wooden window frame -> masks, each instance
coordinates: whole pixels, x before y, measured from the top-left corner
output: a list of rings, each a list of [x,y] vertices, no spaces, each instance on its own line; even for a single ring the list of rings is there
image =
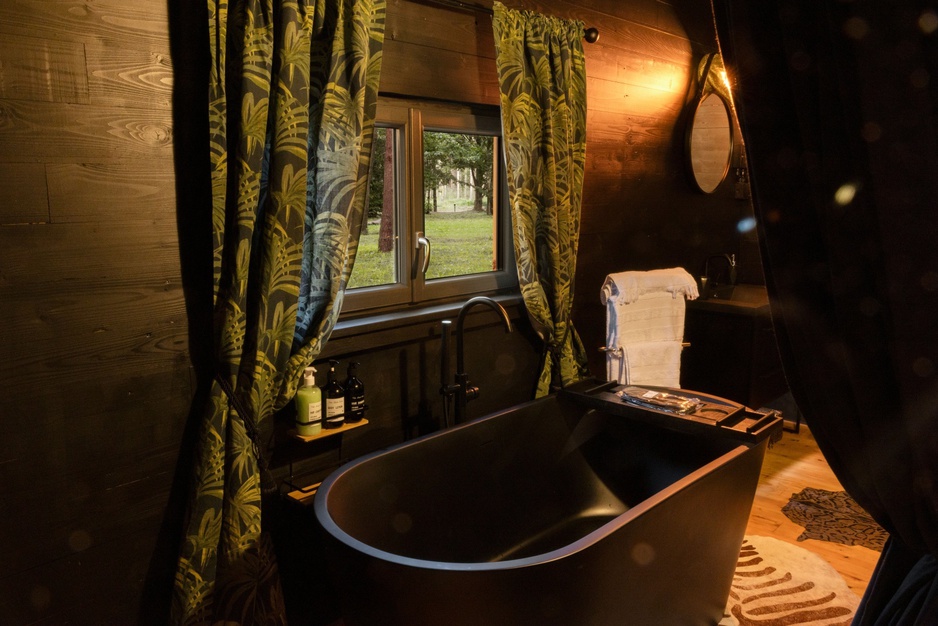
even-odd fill
[[[425,101],[403,100],[383,97],[379,99],[376,125],[394,130],[394,164],[403,164],[395,170],[395,246],[394,261],[397,265],[398,283],[350,289],[344,295],[342,317],[382,313],[397,309],[427,306],[477,295],[506,293],[517,290],[518,284],[511,233],[511,223],[504,164],[504,153],[501,147],[501,124],[497,107],[460,105]],[[424,131],[453,132],[496,137],[499,158],[495,162],[493,188],[498,195],[495,203],[496,235],[495,251],[498,269],[490,272],[444,278],[424,279],[417,266],[422,260],[418,251],[418,236],[425,231],[423,217],[423,135]]]

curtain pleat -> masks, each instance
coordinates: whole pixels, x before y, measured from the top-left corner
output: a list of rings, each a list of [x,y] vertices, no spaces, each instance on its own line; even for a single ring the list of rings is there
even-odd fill
[[[509,194],[513,227],[513,240],[521,292],[533,327],[545,343],[545,356],[537,387],[536,397],[584,377],[587,373],[585,350],[571,320],[586,148],[586,96],[585,63],[582,41],[584,23],[541,15],[534,12],[512,10],[495,1],[493,21]]]
[[[216,376],[200,429],[186,535],[178,563],[173,606],[174,624],[285,624],[285,611],[273,547],[262,525],[262,483],[265,451],[260,432],[268,419],[294,396],[301,372],[318,354],[335,324],[357,244],[371,147],[384,28],[385,0],[250,0],[232,3],[209,0],[209,39],[211,54],[209,113],[213,200]]]

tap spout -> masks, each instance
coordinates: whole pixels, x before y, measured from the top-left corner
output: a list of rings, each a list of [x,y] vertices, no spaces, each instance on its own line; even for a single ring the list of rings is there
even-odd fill
[[[468,375],[465,371],[464,360],[464,321],[469,310],[478,305],[483,305],[490,308],[501,316],[506,332],[512,332],[513,328],[507,312],[500,304],[490,298],[483,296],[479,296],[470,299],[462,306],[457,317],[455,332],[456,336],[456,369],[454,390],[455,398],[455,422],[459,423],[464,419],[467,401],[478,396],[478,388],[470,385]]]
[[[464,322],[466,315],[470,309],[477,305],[484,305],[499,313],[502,318],[506,332],[512,332],[513,328],[506,310],[498,303],[490,298],[483,296],[478,296],[470,299],[462,306],[457,317],[455,333],[456,333],[456,365],[457,373],[464,373],[464,350],[463,333]]]
[[[736,254],[723,254],[721,255],[714,255],[707,258],[705,262],[703,276],[711,285],[715,285],[718,281],[710,277],[710,260],[725,260],[727,267],[727,279],[729,285],[735,285],[737,273],[736,258]],[[722,277],[719,273],[716,278]]]

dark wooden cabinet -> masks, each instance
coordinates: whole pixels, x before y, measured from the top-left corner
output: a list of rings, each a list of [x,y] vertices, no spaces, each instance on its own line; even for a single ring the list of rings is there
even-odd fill
[[[685,388],[709,393],[742,403],[751,408],[759,408],[788,391],[780,360],[770,314],[768,300],[764,286],[737,285],[730,298],[712,298],[687,302],[684,339],[691,344],[682,354],[681,386]]]

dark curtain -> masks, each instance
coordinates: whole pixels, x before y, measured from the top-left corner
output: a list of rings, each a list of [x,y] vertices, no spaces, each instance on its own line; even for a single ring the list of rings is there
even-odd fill
[[[720,48],[734,84],[734,100],[745,141],[770,302],[784,367],[794,396],[821,449],[845,489],[891,534],[854,624],[938,624],[938,320],[938,136],[935,129],[938,100],[938,13],[932,4],[920,2],[713,0]]]

